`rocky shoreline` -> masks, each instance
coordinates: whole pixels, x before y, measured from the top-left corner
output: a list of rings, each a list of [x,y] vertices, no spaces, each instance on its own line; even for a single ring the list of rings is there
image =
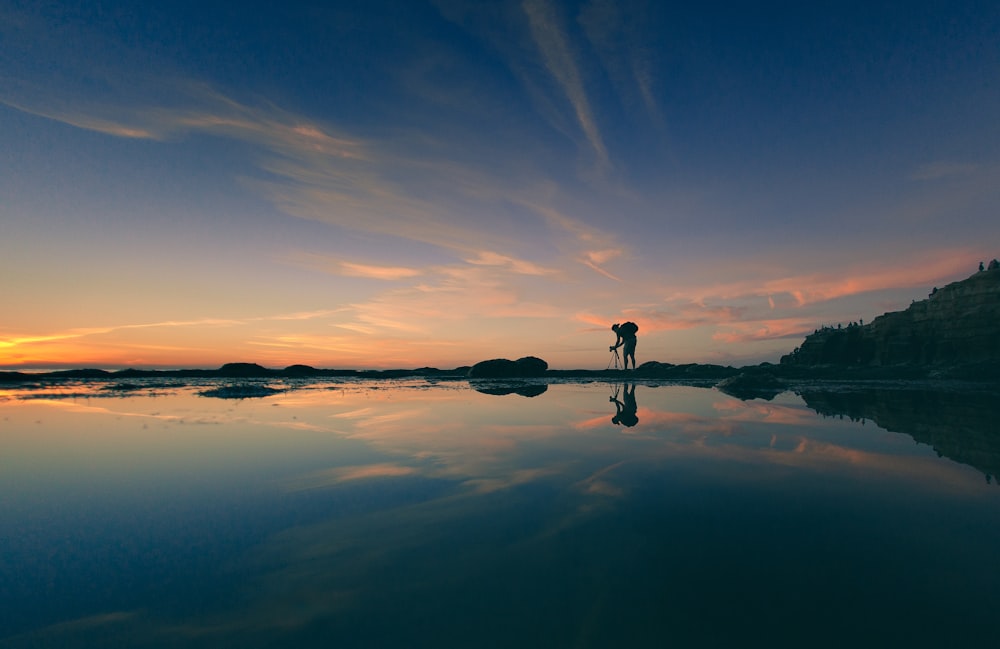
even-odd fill
[[[547,369],[543,361],[525,362],[494,359],[474,365],[447,369],[430,368],[375,370],[324,369],[299,365],[274,370],[252,363],[228,363],[216,369],[145,370],[135,369],[109,370],[87,368],[34,373],[0,372],[0,386],[41,388],[62,383],[89,382],[108,383],[105,389],[118,391],[137,389],[151,380],[176,381],[227,381],[233,384],[275,381],[365,381],[423,379],[434,381],[467,381],[478,390],[498,393],[512,392],[523,393],[523,389],[508,389],[510,385],[605,381],[675,384],[717,388],[740,399],[771,398],[786,390],[799,391],[805,386],[823,386],[833,391],[848,385],[888,383],[918,385],[926,389],[960,389],[1000,393],[1000,366],[993,362],[948,366],[932,366],[911,364],[888,366],[805,365],[764,363],[752,366],[735,367],[710,364],[673,364],[649,361],[632,370]],[[251,396],[240,391],[240,397]],[[225,396],[213,393],[205,396]]]

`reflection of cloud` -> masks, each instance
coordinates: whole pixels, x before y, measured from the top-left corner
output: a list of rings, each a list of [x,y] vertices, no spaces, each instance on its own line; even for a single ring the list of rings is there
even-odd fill
[[[243,407],[249,421],[281,425],[336,421],[335,435],[369,443],[364,456],[381,455],[382,460],[301,474],[278,484],[293,491],[332,487],[357,480],[414,476],[447,480],[426,491],[364,501],[321,522],[292,527],[273,534],[229,565],[247,588],[194,615],[114,612],[52,626],[13,640],[50,646],[71,646],[60,641],[97,628],[113,644],[130,645],[139,637],[173,645],[190,638],[245,647],[263,633],[307,628],[311,624],[336,623],[356,610],[375,611],[383,604],[455,587],[458,579],[472,583],[498,565],[523,565],[523,556],[545,557],[537,551],[561,548],[583,530],[593,533],[597,526],[585,526],[612,509],[627,507],[630,516],[639,515],[675,496],[667,490],[650,492],[630,503],[629,494],[650,488],[649,477],[683,466],[680,487],[694,473],[724,479],[726,488],[785,480],[793,470],[810,473],[813,480],[862,474],[868,480],[896,480],[912,486],[932,481],[935,488],[969,489],[973,481],[953,464],[930,457],[900,457],[815,438],[818,419],[803,406],[741,402],[707,389],[662,387],[643,391],[642,422],[654,433],[644,437],[592,434],[587,423],[567,425],[583,409],[606,404],[605,386],[551,386],[559,409],[531,403],[512,411],[466,387],[433,386],[413,380],[402,387],[386,382],[356,383],[334,391],[302,390],[274,398],[282,409],[249,402]],[[223,451],[227,462],[244,465],[249,456]],[[169,401],[156,407],[189,409],[194,402]],[[274,454],[274,436],[266,431],[263,453]],[[234,439],[245,439],[243,425],[233,428]],[[225,462],[207,469],[227,476]],[[853,430],[853,423],[839,422],[836,432]],[[517,489],[544,480],[544,489]],[[301,450],[293,441],[282,441],[280,447]],[[179,467],[191,460],[187,453],[178,456]],[[675,497],[689,499],[692,495],[680,489]],[[299,421],[286,421],[293,407]],[[110,420],[117,412],[101,411]]]
[[[466,486],[470,487],[478,494],[488,493],[532,482],[547,476],[557,475],[558,471],[554,468],[520,469],[500,477],[471,479],[464,482]],[[512,446],[508,445],[512,450]]]
[[[726,397],[714,403],[712,407],[728,421],[749,421],[790,426],[809,426],[815,419],[814,412],[804,406],[785,406],[771,402],[751,401],[744,401],[730,397]]]
[[[624,494],[624,490],[620,487],[613,484],[607,479],[607,475],[625,464],[625,461],[620,461],[600,469],[577,483],[576,487],[586,494],[614,497],[619,497]]]
[[[418,471],[413,467],[389,463],[377,463],[379,464],[339,467],[315,472],[287,480],[285,484],[288,491],[299,491],[329,487],[349,481],[375,478],[398,477],[413,475]]]
[[[82,634],[96,633],[113,635],[122,632],[121,627],[140,622],[142,616],[134,611],[114,611],[61,622],[37,629],[19,635],[4,637],[5,644],[10,643],[10,646],[73,646],[73,642]]]

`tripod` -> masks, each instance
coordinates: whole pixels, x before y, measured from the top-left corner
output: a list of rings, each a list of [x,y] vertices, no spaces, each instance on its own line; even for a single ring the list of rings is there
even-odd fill
[[[612,351],[613,355],[606,369],[610,369],[613,362],[615,370],[622,369],[622,365],[620,356],[617,348],[613,348]]]

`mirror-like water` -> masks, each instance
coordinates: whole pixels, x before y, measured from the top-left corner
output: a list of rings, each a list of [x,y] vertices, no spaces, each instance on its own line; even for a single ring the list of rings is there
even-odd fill
[[[589,383],[475,390],[465,383],[412,381],[304,385],[266,397],[240,400],[198,396],[207,386],[159,386],[117,391],[82,385],[0,392],[0,646],[250,647],[973,646],[994,641],[1000,593],[1000,489],[993,477],[1000,464],[995,395],[930,394],[899,390],[784,393],[769,401],[743,401],[708,388]]]

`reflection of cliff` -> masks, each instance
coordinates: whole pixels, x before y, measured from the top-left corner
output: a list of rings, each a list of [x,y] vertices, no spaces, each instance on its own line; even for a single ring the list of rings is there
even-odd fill
[[[915,302],[904,311],[885,313],[866,325],[853,323],[846,327],[826,327],[808,336],[800,347],[780,360],[783,365],[823,365],[884,366],[904,364],[939,366],[978,364],[994,364],[1000,360],[1000,264],[993,262],[988,270],[981,271],[964,280],[933,290],[928,299]]]
[[[868,419],[883,429],[907,434],[919,442],[930,445],[941,455],[976,468],[985,473],[988,479],[1000,476],[1000,400],[996,394],[984,392],[949,392],[885,388],[844,392],[804,391],[800,393],[808,406],[820,414],[832,416],[841,415],[856,419]]]

